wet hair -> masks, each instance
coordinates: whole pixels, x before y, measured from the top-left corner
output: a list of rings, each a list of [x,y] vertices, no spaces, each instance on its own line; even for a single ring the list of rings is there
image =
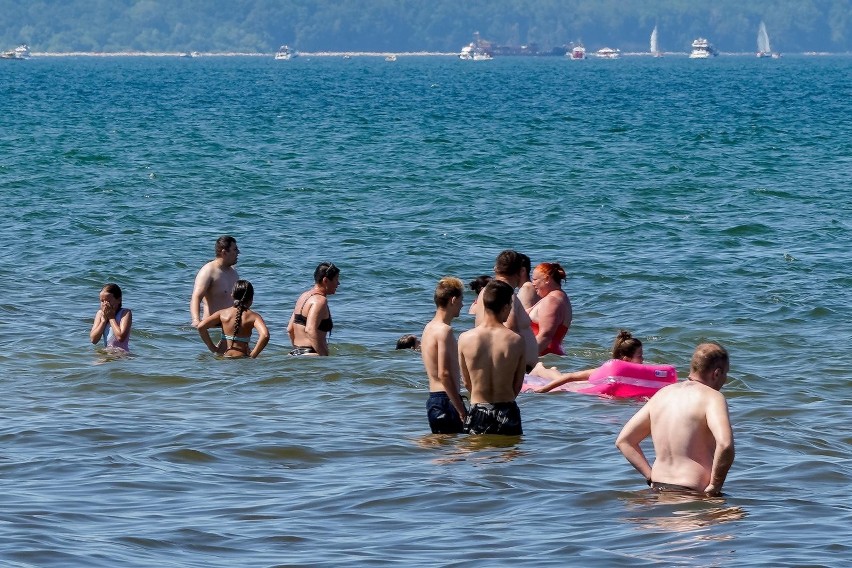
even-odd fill
[[[470,289],[478,295],[485,286],[490,282],[492,278],[487,275],[479,275],[476,279],[472,280],[469,284]]]
[[[399,338],[396,344],[396,350],[411,349],[415,349],[417,345],[417,336],[410,334],[406,334]]]
[[[249,307],[253,300],[254,291],[251,283],[246,280],[238,280],[235,284],[232,292],[232,296],[234,300],[234,306],[237,310],[235,320],[234,335],[238,334],[241,327],[243,311]]]
[[[505,306],[510,306],[513,300],[514,290],[511,285],[499,280],[491,280],[483,290],[481,299],[486,310],[498,315]]]
[[[316,268],[314,274],[314,280],[316,284],[322,283],[323,278],[327,278],[332,281],[340,272],[340,269],[330,262],[321,262]]]
[[[434,294],[434,301],[436,306],[440,308],[446,308],[449,304],[452,298],[463,296],[464,286],[460,279],[453,277],[444,277],[437,284]]]
[[[566,279],[567,276],[565,271],[559,263],[548,263],[547,262],[538,264],[535,269],[539,271],[558,284],[557,285],[561,286],[561,282]]]
[[[236,244],[236,239],[229,235],[223,235],[218,238],[215,244],[215,254],[217,258],[222,256],[222,254]]]
[[[642,342],[637,338],[633,337],[630,332],[622,329],[618,333],[613,344],[612,351],[612,359],[631,359],[640,348],[642,348]]]
[[[700,376],[717,368],[722,368],[729,364],[729,356],[727,350],[719,344],[715,342],[701,343],[696,348],[690,363],[690,373],[694,373]]]
[[[521,253],[520,254],[522,262],[522,268],[526,270],[528,281],[531,277],[532,273],[531,261],[530,257],[525,254]]]
[[[523,265],[522,255],[516,251],[512,250],[504,250],[496,258],[494,270],[496,275],[507,276],[512,276],[520,274],[521,269]]]
[[[118,309],[121,309],[122,305],[122,293],[121,289],[118,284],[114,283],[108,283],[103,286],[102,291],[109,293],[118,301]]]

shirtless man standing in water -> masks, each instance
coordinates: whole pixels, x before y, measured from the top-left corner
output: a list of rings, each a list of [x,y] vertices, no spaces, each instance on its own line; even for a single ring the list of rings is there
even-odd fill
[[[505,324],[509,329],[520,335],[524,342],[525,348],[525,369],[528,374],[538,362],[539,351],[536,337],[531,328],[531,320],[519,298],[514,294],[511,310],[508,319]],[[520,285],[523,263],[523,255],[513,250],[504,250],[497,257],[494,268],[495,280],[507,283],[514,289]],[[475,322],[478,327],[484,320],[484,307],[481,301],[477,300]]]
[[[688,380],[664,387],[647,402],[626,424],[616,440],[616,445],[626,458],[646,479],[650,487],[659,490],[697,491],[710,495],[719,495],[734,458],[734,440],[725,397],[719,392],[725,383],[729,369],[728,352],[718,343],[704,343],[696,347],[691,363]],[[650,434],[656,458],[652,468],[638,444]]]
[[[459,339],[459,360],[464,383],[470,394],[471,406],[465,426],[465,433],[480,434],[522,435],[522,427],[520,411],[515,401],[523,383],[525,360],[525,343],[520,336],[506,327],[505,323],[509,316],[513,301],[518,301],[510,284],[494,279],[481,291],[480,298],[483,311],[481,324],[473,329],[462,333]]]
[[[463,304],[464,285],[458,278],[445,277],[438,282],[434,294],[436,309],[435,317],[424,327],[420,347],[422,358],[428,376],[430,394],[427,403],[427,416],[432,433],[462,433],[467,412],[460,393],[460,375],[457,343],[451,326],[452,320],[458,317]]]
[[[235,238],[225,234],[217,240],[215,246],[216,258],[203,266],[199,271],[196,276],[190,304],[191,322],[192,327],[198,327],[201,320],[201,306],[203,301],[205,316],[209,316],[219,310],[233,306],[232,290],[239,277],[234,265],[237,263],[239,252]],[[220,340],[218,346],[220,353],[224,352],[225,340]]]

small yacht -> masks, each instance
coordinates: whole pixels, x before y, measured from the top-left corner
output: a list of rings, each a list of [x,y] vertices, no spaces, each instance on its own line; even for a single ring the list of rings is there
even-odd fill
[[[294,58],[298,56],[298,52],[291,48],[287,45],[282,45],[278,50],[275,55],[275,60],[289,60]]]
[[[619,58],[620,54],[620,50],[607,47],[605,47],[595,52],[595,55],[600,58],[609,59],[615,59]]]
[[[26,44],[21,44],[21,45],[12,50],[5,51],[0,54],[0,58],[7,59],[12,59],[21,60],[30,58],[30,50]]]
[[[688,58],[694,59],[709,58],[714,57],[719,54],[709,41],[706,39],[700,37],[692,42],[692,50]]]
[[[582,60],[586,59],[586,50],[584,46],[580,44],[576,44],[578,45],[574,45],[571,51],[566,53],[566,56],[570,57],[571,60]]]
[[[469,45],[463,47],[458,57],[462,60],[467,60],[480,61],[493,59],[492,55],[474,43],[470,43]]]
[[[392,62],[396,61],[397,60],[397,56],[395,54],[391,54],[385,57],[385,61]]]

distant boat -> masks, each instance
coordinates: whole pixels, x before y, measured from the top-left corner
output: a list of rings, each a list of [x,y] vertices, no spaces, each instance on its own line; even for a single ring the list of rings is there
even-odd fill
[[[275,60],[290,60],[298,56],[298,52],[294,50],[287,45],[282,45],[278,50],[275,55]]]
[[[718,53],[712,45],[707,39],[699,37],[692,42],[692,50],[689,56],[692,59],[705,59],[715,57]]]
[[[651,54],[655,57],[661,57],[662,55],[659,49],[658,42],[658,30],[656,25],[651,33],[650,40],[650,50]]]
[[[5,59],[9,59],[22,60],[30,58],[30,52],[28,46],[25,44],[21,44],[21,45],[12,50],[5,51],[0,54],[0,58]]]
[[[778,59],[781,55],[772,52],[768,35],[765,24],[761,20],[757,37],[757,51],[756,56],[760,58],[770,57]]]
[[[619,58],[620,54],[620,50],[607,47],[602,48],[595,52],[596,57],[607,59],[615,59]]]
[[[392,62],[396,61],[397,60],[397,56],[395,54],[391,54],[385,57],[385,61]]]
[[[459,58],[462,60],[471,60],[476,61],[489,60],[493,59],[492,55],[475,43],[470,43],[470,44],[462,48],[459,54]]]
[[[586,59],[586,51],[585,47],[581,44],[577,44],[573,46],[571,51],[565,54],[573,60],[582,60]]]

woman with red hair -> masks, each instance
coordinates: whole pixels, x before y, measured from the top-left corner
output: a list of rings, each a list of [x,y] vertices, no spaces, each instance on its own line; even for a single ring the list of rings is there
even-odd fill
[[[536,337],[540,355],[550,354],[563,355],[562,340],[568,332],[571,324],[573,314],[570,299],[562,289],[561,283],[567,277],[564,269],[557,263],[541,263],[534,268],[532,276],[532,282],[538,295],[541,299],[528,311],[532,322],[532,330]]]

